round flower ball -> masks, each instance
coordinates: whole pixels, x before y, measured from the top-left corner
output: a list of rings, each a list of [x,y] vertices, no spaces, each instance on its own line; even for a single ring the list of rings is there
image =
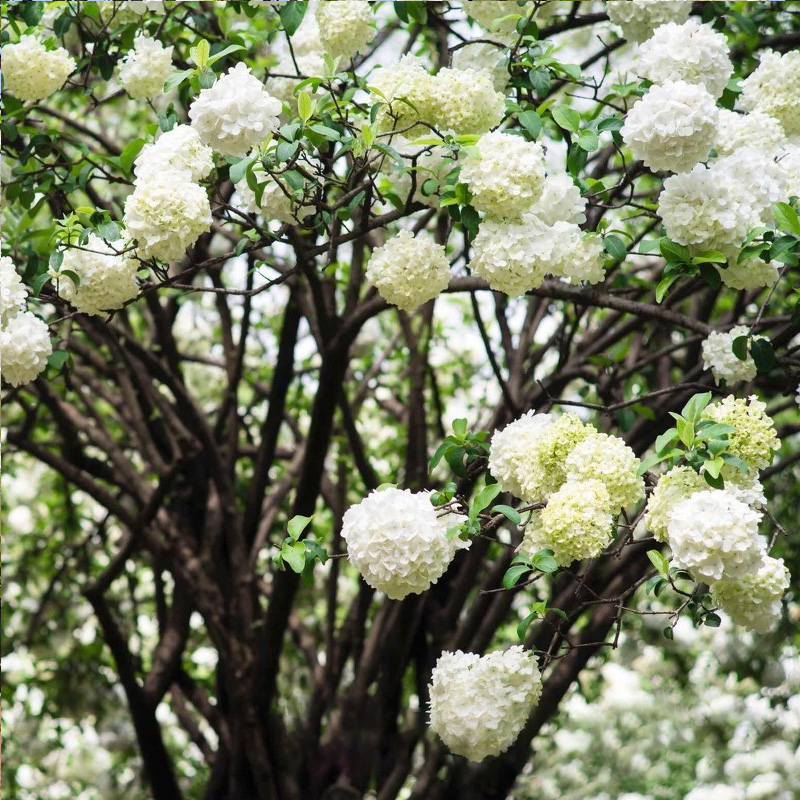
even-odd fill
[[[555,252],[558,256],[549,267],[550,272],[575,284],[583,282],[594,284],[602,282],[605,277],[605,252],[601,237],[592,233],[584,234],[577,224],[558,220],[551,228],[550,236],[557,246]]]
[[[498,92],[505,92],[510,80],[508,65],[508,57],[505,50],[492,43],[484,41],[466,42],[465,44],[453,52],[450,66],[454,69],[470,69],[480,72],[485,72],[490,75],[494,89]]]
[[[759,258],[747,258],[741,261],[738,260],[739,248],[734,248],[734,254],[729,258],[727,267],[719,271],[723,284],[735,290],[746,290],[774,285],[779,276],[778,266],[772,262],[766,262]]]
[[[345,513],[342,526],[342,537],[347,542],[348,558],[369,585],[383,592],[391,599],[400,600],[410,594],[423,593],[444,574],[458,550],[470,545],[458,537],[447,538],[447,528],[460,523],[464,518],[454,514],[441,516],[431,503],[429,492],[413,493],[407,490],[388,488],[373,492],[356,505],[350,507]]]
[[[334,57],[341,57],[348,60],[368,45],[375,35],[374,17],[370,3],[359,0],[320,0],[316,10],[316,15],[321,43],[327,53]]]
[[[666,542],[668,538],[668,527],[674,510],[679,504],[698,491],[708,490],[709,486],[703,476],[688,466],[679,466],[674,468],[660,477],[656,486],[649,498],[644,519],[647,527],[657,541]]]
[[[689,571],[696,580],[711,583],[723,578],[737,579],[758,569],[765,551],[765,544],[757,529],[762,515],[749,507],[731,493],[724,490],[711,489],[694,493],[674,507],[668,526],[668,541],[677,564]]]
[[[701,86],[680,81],[670,82],[660,86],[653,86],[642,99],[635,103],[628,113],[621,132],[624,141],[630,147],[634,157],[643,161],[650,169],[678,172],[685,172],[698,162],[707,158],[716,138],[717,108],[713,97]]]
[[[432,110],[434,99],[434,78],[428,72],[422,59],[410,54],[405,54],[396,63],[380,67],[372,72],[369,78],[369,86],[374,90],[375,100],[383,103],[376,119],[378,127],[382,130],[402,130],[406,136],[413,135],[418,131],[423,134],[427,130],[421,127],[406,130],[417,121],[435,116]]]
[[[536,450],[544,430],[553,423],[554,419],[550,414],[542,413],[538,414],[531,410],[499,431],[495,431],[491,440],[489,456],[489,469],[503,491],[508,492],[518,498],[522,496],[522,479],[534,462]]]
[[[667,23],[682,23],[690,16],[692,4],[691,0],[609,0],[605,5],[610,21],[621,28],[624,38],[636,42],[641,42],[649,38],[655,29]]]
[[[126,199],[124,213],[124,225],[130,238],[137,241],[137,255],[142,258],[154,258],[167,262],[182,258],[187,248],[193,245],[202,234],[208,232],[212,223],[211,209],[206,191],[199,185],[185,180],[180,173],[168,173],[137,185],[134,192]]]
[[[201,90],[189,109],[189,117],[200,138],[216,152],[229,156],[244,156],[255,146],[262,143],[279,124],[278,116],[282,109],[280,101],[270,95],[246,65],[241,62],[232,68],[209,88]]]
[[[471,134],[478,135],[486,132],[500,124],[505,112],[505,95],[495,90],[490,73],[484,70],[442,68],[435,76],[431,88],[430,115],[424,120],[441,131],[452,131],[459,135]]]
[[[723,579],[713,584],[711,588],[712,597],[715,603],[721,606],[734,622],[758,633],[767,633],[774,627],[780,616],[782,598],[790,584],[790,574],[782,559],[765,556],[759,569],[736,580]]]
[[[746,111],[759,111],[775,118],[780,122],[787,136],[795,136],[800,134],[800,104],[797,99],[800,95],[800,51],[791,50],[783,54],[768,50],[761,53],[758,67],[741,84],[742,91],[738,101],[739,107]]]
[[[127,53],[119,67],[119,75],[120,81],[130,97],[138,100],[153,99],[162,92],[166,81],[174,71],[172,63],[173,46],[164,47],[158,40],[140,33],[134,41],[134,48]]]
[[[206,178],[214,168],[213,151],[201,141],[200,136],[194,128],[188,125],[179,125],[164,133],[152,144],[146,144],[136,158],[134,164],[134,172],[138,183],[156,178],[168,172],[181,174],[183,180],[197,182]]]
[[[541,195],[537,201],[532,204],[529,210],[531,214],[539,219],[545,226],[552,226],[559,222],[567,222],[578,226],[586,221],[586,199],[581,195],[579,187],[575,185],[573,178],[565,172],[556,172],[546,175]]]
[[[541,697],[542,685],[536,657],[519,645],[502,652],[494,652],[483,656],[459,651],[442,653],[433,670],[429,687],[430,726],[452,752],[473,761],[480,761],[489,756],[495,756],[507,750],[515,741]]]
[[[753,469],[763,469],[770,464],[774,451],[781,446],[772,420],[766,413],[766,405],[753,395],[746,399],[730,395],[722,400],[710,404],[703,410],[702,417],[734,427],[735,431],[728,434],[728,451],[740,458]]]
[[[599,480],[607,490],[612,512],[631,506],[643,499],[645,490],[643,478],[637,474],[641,462],[633,451],[621,438],[598,432],[592,432],[570,452],[565,461],[567,482],[579,484],[584,481]]]
[[[728,156],[743,147],[754,147],[763,151],[773,157],[786,142],[786,136],[780,123],[773,117],[758,111],[744,114],[719,108],[717,120],[717,133],[714,146],[717,156]]]
[[[119,254],[100,237],[91,233],[86,244],[65,250],[58,280],[58,293],[79,311],[92,315],[99,315],[111,310],[122,308],[124,304],[137,296],[139,288],[136,278],[138,262],[127,254]],[[79,277],[77,288],[72,279],[62,271],[73,272]]]
[[[366,270],[366,279],[375,286],[386,301],[410,313],[426,302],[436,297],[448,286],[450,279],[450,266],[444,247],[425,234],[413,235],[410,231],[404,230],[373,251]]]
[[[63,47],[48,51],[36,36],[23,35],[17,43],[4,45],[0,51],[0,58],[2,65],[3,89],[23,101],[43,99],[61,88],[67,78],[76,68],[76,62]]]
[[[52,352],[52,346],[47,325],[30,311],[23,311],[8,319],[0,330],[0,372],[4,381],[15,387],[27,384],[33,380],[46,368],[48,358]]]
[[[519,218],[541,195],[545,184],[544,153],[542,148],[537,142],[529,142],[521,137],[500,132],[491,132],[481,136],[474,148],[469,149],[461,167],[460,180],[470,188],[473,207],[491,216],[503,218]]]
[[[690,19],[681,24],[667,23],[657,28],[650,39],[641,45],[637,65],[639,75],[655,84],[682,81],[703,86],[715,100],[721,96],[733,71],[733,66],[728,55],[728,44],[725,35],[714,31],[710,25]]]
[[[28,292],[12,260],[4,255],[0,260],[0,324],[5,325],[9,319],[15,316],[24,309]]]
[[[704,367],[711,370],[717,384],[724,380],[728,385],[740,381],[748,382],[754,379],[757,373],[757,368],[748,348],[745,359],[741,360],[733,353],[733,343],[737,338],[750,335],[749,327],[743,326],[736,326],[727,332],[712,331],[702,344],[702,355]],[[761,339],[765,337],[755,337]]]

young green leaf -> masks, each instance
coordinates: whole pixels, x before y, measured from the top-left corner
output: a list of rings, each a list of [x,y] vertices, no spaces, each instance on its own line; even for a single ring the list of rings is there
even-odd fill
[[[313,516],[308,516],[296,515],[288,521],[287,530],[290,538],[295,541],[298,540],[301,535],[313,518]]]

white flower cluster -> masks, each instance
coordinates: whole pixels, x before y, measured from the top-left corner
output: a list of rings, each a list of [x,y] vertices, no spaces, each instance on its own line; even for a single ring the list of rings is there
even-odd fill
[[[443,246],[438,244],[427,234],[421,233],[415,237],[410,231],[404,230],[373,251],[366,269],[366,279],[375,286],[386,301],[410,313],[421,305],[437,296],[446,288],[450,280],[450,265]]]
[[[373,492],[356,505],[350,507],[345,513],[342,526],[342,538],[347,542],[348,558],[369,585],[384,592],[391,599],[401,599],[410,594],[423,593],[444,574],[458,549],[467,548],[470,544],[457,537],[447,538],[447,528],[459,524],[464,519],[453,513],[440,517],[430,501],[430,492],[413,493],[407,490],[389,488]]]
[[[209,200],[204,188],[183,178],[182,173],[167,173],[136,184],[135,190],[126,200],[124,210],[124,223],[129,237],[137,242],[137,255],[142,258],[155,258],[166,262],[180,259],[188,247],[194,244],[201,235],[210,229],[212,218]]]
[[[163,91],[164,84],[174,70],[172,63],[173,46],[164,47],[159,41],[140,33],[134,41],[134,48],[127,53],[119,67],[119,75],[120,81],[130,97],[139,100],[152,99]]]
[[[522,137],[496,131],[482,135],[473,149],[469,148],[461,167],[460,180],[469,187],[472,198],[472,205],[478,210],[498,218],[517,219],[541,196],[545,182],[544,151],[539,143],[526,141]]]
[[[659,198],[659,212],[669,237],[677,242],[698,250],[731,248],[739,246],[750,230],[767,222],[773,205],[785,198],[783,177],[779,166],[763,152],[751,147],[742,147],[731,155],[713,160],[708,168],[700,163],[688,172],[668,177]]]
[[[747,114],[738,113],[724,109],[718,109],[717,134],[714,147],[718,156],[726,156],[743,147],[753,147],[761,150],[769,155],[775,155],[786,140],[782,126],[775,118],[758,111]]]
[[[323,74],[324,66],[323,50],[318,23],[313,9],[309,6],[300,26],[291,37],[291,51],[289,46],[288,37],[279,36],[273,44],[271,53],[278,61],[269,71],[285,75],[296,75],[298,70],[302,78],[316,76]],[[281,77],[269,77],[266,82],[266,88],[269,93],[294,109],[297,105],[294,90],[301,78]]]
[[[276,175],[269,174],[259,166],[253,171],[262,192],[260,206],[256,202],[256,194],[248,185],[246,181],[241,181],[236,187],[242,209],[251,213],[261,213],[266,221],[274,220],[288,224],[296,224],[315,211],[315,205],[305,202],[307,192],[300,198],[296,197],[293,189]],[[307,159],[301,164],[309,170],[314,171],[321,165],[315,160]],[[277,173],[285,168],[285,164],[276,165]]]
[[[630,147],[634,157],[641,160],[651,169],[678,172],[684,172],[707,158],[716,138],[717,110],[714,99],[703,86],[681,81],[669,81],[661,85],[653,86],[642,99],[635,103],[627,115],[621,133],[626,144]]]
[[[451,68],[458,70],[465,70],[470,69],[477,72],[485,72],[491,76],[493,88],[498,92],[504,93],[509,83],[508,58],[504,50],[491,43],[482,41],[467,42],[454,51],[451,60]]]
[[[80,280],[77,288],[69,275],[56,273],[59,295],[73,305],[78,311],[92,315],[99,315],[107,311],[122,308],[126,302],[136,297],[139,289],[136,277],[138,262],[128,254],[118,253],[98,236],[91,233],[86,244],[65,249],[60,271],[74,272]]]
[[[254,147],[262,143],[279,124],[278,116],[281,112],[281,102],[267,92],[262,84],[244,63],[239,62],[209,88],[202,90],[189,108],[189,116],[202,141],[212,147],[215,152],[230,156],[243,156]]]
[[[667,23],[657,28],[650,39],[641,44],[637,68],[640,75],[656,85],[679,81],[704,86],[714,99],[721,96],[734,69],[728,55],[728,43],[724,34],[715,32],[710,25],[691,19],[681,24]]]
[[[800,95],[800,51],[794,50],[782,54],[772,51],[766,51],[761,54],[758,67],[741,84],[742,91],[739,97],[739,106],[746,111],[759,111],[775,118],[780,122],[787,136],[795,136],[800,133],[800,105],[797,100]]]
[[[48,51],[36,36],[23,35],[17,43],[4,45],[0,51],[2,66],[3,89],[23,101],[30,100],[41,100],[61,88],[67,78],[76,68],[76,62],[63,47]]]
[[[494,652],[483,656],[459,651],[442,653],[433,670],[429,687],[430,703],[430,727],[453,752],[475,762],[502,753],[515,741],[541,697],[542,685],[536,657],[518,645],[501,652]]]
[[[713,601],[722,606],[734,622],[759,633],[765,633],[771,629],[779,616],[781,600],[790,583],[790,574],[782,559],[765,556],[759,569],[736,580],[722,579],[712,585],[711,590]]]
[[[46,368],[48,358],[53,351],[47,325],[32,313],[24,309],[26,304],[27,290],[21,280],[11,259],[7,257],[0,257],[0,373],[4,381],[15,387],[29,383]]]
[[[465,12],[483,28],[488,32],[490,37],[504,43],[511,43],[517,37],[516,28],[518,18],[525,15],[527,2],[523,7],[516,3],[510,3],[499,0],[466,0],[463,4]]]
[[[733,352],[732,346],[734,340],[740,337],[749,335],[749,329],[745,326],[736,326],[727,332],[712,331],[702,344],[702,354],[704,367],[711,370],[717,384],[722,380],[729,384],[741,381],[748,382],[754,379],[757,373],[757,367],[748,351],[745,360],[740,360]]]
[[[552,172],[546,176],[542,193],[540,199],[531,206],[529,210],[531,214],[538,218],[545,226],[553,226],[560,222],[566,222],[576,226],[585,222],[586,199],[581,195],[571,176],[565,172]]]
[[[739,247],[731,248],[723,247],[721,251],[729,257],[727,267],[719,271],[721,278],[725,285],[735,290],[752,289],[774,284],[778,277],[778,266],[772,262],[766,262],[759,258],[749,258],[738,261]]]
[[[26,306],[27,290],[12,260],[6,256],[1,256],[0,261],[0,324],[5,325],[6,321],[20,312]]]
[[[546,509],[533,515],[520,550],[530,556],[544,547],[552,549],[558,562],[565,566],[574,560],[597,556],[610,541],[612,530],[612,516],[620,510],[640,501],[644,495],[644,481],[637,473],[640,461],[620,438],[598,432],[592,425],[584,425],[575,414],[565,414],[560,417],[529,412],[493,435],[489,455],[489,469],[502,488],[530,504],[547,502]]]
[[[605,5],[610,21],[621,28],[624,37],[635,42],[641,42],[649,38],[655,29],[667,23],[680,23],[686,20],[691,12],[692,0],[609,0]]]
[[[695,579],[711,583],[722,578],[737,579],[757,570],[765,554],[765,544],[757,529],[762,515],[746,505],[733,494],[725,490],[709,489],[693,493],[672,510],[668,527],[668,540],[677,564],[687,569]]]
[[[213,150],[202,142],[196,130],[188,125],[178,125],[171,130],[161,134],[154,144],[145,144],[134,163],[134,173],[138,182],[150,180],[169,172],[180,174],[186,181],[197,182],[209,176],[214,167]]]
[[[334,57],[351,58],[371,41],[375,35],[375,21],[370,3],[359,0],[321,0],[316,9],[316,16],[319,27],[320,40],[326,52]]]

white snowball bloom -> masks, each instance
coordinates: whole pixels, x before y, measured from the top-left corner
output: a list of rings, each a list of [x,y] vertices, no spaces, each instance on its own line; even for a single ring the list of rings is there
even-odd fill
[[[605,277],[605,253],[601,237],[594,234],[584,234],[578,226],[571,223],[558,221],[551,227],[551,235],[558,244],[558,258],[554,259],[549,271],[556,275],[567,279],[572,283],[586,282],[593,284],[602,282]]]
[[[710,489],[704,477],[688,466],[678,466],[661,476],[646,506],[645,522],[648,529],[657,541],[666,542],[668,538],[668,528],[673,512],[678,505],[696,492]]]
[[[490,37],[507,44],[518,38],[516,27],[519,17],[526,14],[526,10],[515,2],[511,3],[500,0],[465,0],[463,5],[465,12],[483,28],[488,32]]]
[[[668,526],[668,540],[677,564],[687,569],[695,579],[710,583],[724,578],[737,579],[759,568],[765,552],[765,544],[757,529],[761,515],[726,490],[697,491],[673,509]]]
[[[79,277],[79,284],[77,288],[69,276],[62,274],[58,276],[58,293],[79,311],[92,315],[99,315],[107,311],[122,308],[125,303],[137,296],[139,289],[136,279],[138,262],[127,254],[119,254],[100,237],[91,233],[85,246],[66,248],[60,270],[72,271]]]
[[[776,119],[758,111],[747,114],[738,113],[724,109],[718,109],[717,132],[714,147],[718,156],[729,155],[743,147],[754,147],[763,151],[769,155],[775,155],[779,148],[786,143],[786,137],[780,124]]]
[[[547,226],[552,226],[559,222],[566,222],[579,225],[586,221],[585,211],[586,201],[570,175],[565,172],[556,172],[547,175],[545,179],[542,193],[539,199],[530,206],[530,213],[534,215]]]
[[[505,92],[510,80],[508,68],[508,57],[505,51],[492,43],[481,41],[465,43],[453,52],[451,63],[453,69],[484,71],[490,75],[494,89],[498,92]]]
[[[188,112],[192,124],[204,142],[222,155],[243,156],[255,146],[262,143],[279,124],[278,116],[281,111],[281,102],[269,94],[244,63],[240,62],[217,81],[212,87],[202,90],[192,104]]]
[[[321,42],[326,52],[335,57],[342,57],[348,60],[368,45],[375,35],[375,24],[371,4],[362,0],[321,0],[316,10],[316,14]]]
[[[127,53],[119,66],[119,80],[131,98],[140,100],[154,98],[163,91],[164,84],[174,71],[172,60],[173,46],[164,47],[159,41],[140,33],[134,41],[134,48]]]
[[[690,18],[682,24],[668,23],[657,28],[652,37],[641,45],[637,67],[639,75],[655,84],[681,81],[704,86],[714,99],[721,96],[734,69],[728,55],[728,44],[725,35],[714,31],[711,26]]]
[[[626,508],[639,502],[644,496],[644,479],[636,473],[641,463],[634,452],[621,438],[597,432],[593,432],[575,447],[567,457],[565,463],[567,481],[579,484],[585,481],[598,480],[603,484],[608,492],[611,510],[615,512],[621,508]]]
[[[741,381],[748,382],[754,379],[757,373],[757,368],[749,352],[744,360],[740,360],[733,352],[732,345],[735,338],[749,335],[749,327],[741,325],[733,327],[729,332],[712,331],[702,344],[702,356],[705,369],[711,370],[717,384],[724,380],[728,385]]]
[[[502,489],[518,498],[522,496],[522,479],[530,467],[532,459],[535,459],[535,445],[540,442],[543,429],[553,423],[553,417],[546,413],[536,413],[531,410],[499,431],[495,431],[492,437],[489,456],[489,469]]]
[[[440,516],[430,501],[430,492],[413,493],[407,490],[389,488],[373,492],[356,505],[350,507],[345,513],[342,526],[342,538],[347,542],[348,558],[369,585],[384,592],[390,599],[401,599],[410,594],[423,593],[444,574],[458,550],[469,547],[469,543],[456,536],[448,539],[446,532],[449,527],[460,524],[464,518],[454,514]]]
[[[786,143],[778,155],[777,162],[784,177],[785,187],[785,195],[787,198],[793,196],[800,197],[800,145],[791,143]]]
[[[669,237],[680,244],[688,245],[698,250],[727,248],[740,244],[750,230],[768,221],[772,206],[783,197],[783,181],[778,165],[764,154],[750,147],[744,147],[729,156],[713,160],[708,167],[698,163],[691,171],[669,177],[659,197],[659,212]]]
[[[734,622],[759,633],[766,633],[775,625],[780,616],[781,600],[790,583],[790,574],[782,559],[765,556],[759,569],[736,580],[723,579],[711,586],[713,601],[721,606],[730,616]]]
[[[155,143],[145,145],[134,162],[134,172],[138,183],[156,178],[168,172],[181,174],[186,181],[197,182],[207,177],[214,168],[213,150],[202,142],[196,130],[188,125],[178,125],[171,130],[161,134]]]
[[[278,176],[273,176],[260,169],[255,169],[254,173],[260,186],[264,186],[259,207],[256,203],[256,195],[244,180],[236,185],[236,190],[241,200],[241,207],[251,213],[261,213],[267,221],[275,220],[288,224],[297,224],[315,211],[315,206],[310,202],[302,202],[311,199],[309,186],[297,197],[290,186]],[[313,172],[318,162],[300,162],[304,168]],[[283,169],[286,165],[280,164],[276,169]]]
[[[53,351],[47,325],[30,311],[23,311],[8,319],[0,330],[0,371],[3,379],[12,386],[21,386],[34,380],[47,366],[47,360]]]
[[[778,267],[772,262],[766,262],[758,258],[746,259],[740,263],[735,257],[728,261],[728,267],[719,271],[721,278],[726,286],[736,290],[744,290],[769,286],[775,283],[779,274]]]
[[[469,187],[472,197],[472,205],[478,210],[498,218],[518,218],[541,196],[545,182],[544,151],[538,143],[527,141],[521,137],[496,131],[482,135],[473,149],[469,147],[461,167],[460,180]]]
[[[3,90],[22,100],[39,100],[47,97],[62,87],[67,78],[76,68],[76,62],[63,47],[48,51],[36,36],[23,35],[17,43],[4,45],[0,51],[0,57],[2,64]]]
[[[434,94],[431,118],[426,120],[442,131],[452,130],[457,134],[481,134],[499,125],[505,112],[505,95],[494,89],[491,75],[484,70],[458,69],[443,68],[436,74],[433,86]]]
[[[641,160],[651,169],[678,172],[684,172],[700,161],[706,160],[716,138],[717,107],[712,96],[701,86],[679,81],[651,87],[645,96],[633,105],[627,115],[621,134],[626,144],[630,147],[634,157]]]
[[[610,21],[620,27],[625,38],[635,42],[641,42],[649,38],[655,29],[667,23],[682,23],[690,16],[692,4],[690,0],[610,0],[605,5]]]
[[[443,246],[437,243],[427,234],[421,233],[415,237],[410,231],[404,230],[373,251],[365,273],[366,279],[375,286],[386,301],[410,313],[424,303],[438,296],[450,282],[450,265]]]
[[[15,316],[24,309],[28,292],[12,260],[4,255],[0,260],[0,324],[5,325],[9,319]]]
[[[167,173],[160,177],[148,180],[136,186],[135,191],[126,199],[124,213],[124,225],[130,238],[137,241],[137,254],[142,258],[153,257],[163,261],[172,261],[182,258],[187,248],[194,244],[201,235],[210,229],[212,222],[211,210],[207,194],[201,186],[185,180],[180,173]]]
[[[431,728],[442,740],[452,752],[474,761],[497,755],[508,749],[515,741],[541,697],[542,685],[537,660],[534,654],[518,645],[501,652],[495,652],[482,656],[460,651],[442,653],[433,670],[429,687]]]
[[[377,119],[378,126],[384,130],[403,130],[406,137],[413,132],[404,130],[420,119],[426,119],[432,115],[435,79],[428,72],[422,59],[407,53],[396,63],[376,69],[371,74],[368,82],[370,87],[374,88],[387,105],[380,109]],[[420,132],[425,133],[420,127]]]
[[[741,84],[742,91],[738,101],[739,106],[746,111],[759,111],[776,118],[781,124],[787,136],[794,136],[800,133],[800,104],[797,99],[800,95],[800,51],[792,50],[782,54],[772,51],[762,51],[758,67]]]

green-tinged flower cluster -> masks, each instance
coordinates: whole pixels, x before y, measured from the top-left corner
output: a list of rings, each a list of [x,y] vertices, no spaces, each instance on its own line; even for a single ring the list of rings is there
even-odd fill
[[[729,434],[729,452],[741,459],[753,469],[762,469],[770,464],[774,452],[781,445],[772,420],[765,412],[767,406],[755,396],[745,399],[730,395],[721,401],[710,405],[703,411],[703,417],[721,423],[733,426],[736,430]]]
[[[686,466],[678,466],[662,476],[649,499],[646,510],[645,523],[655,539],[661,542],[666,542],[668,538],[667,532],[672,513],[677,505],[688,498],[694,493],[709,488],[704,477],[690,467]]]

